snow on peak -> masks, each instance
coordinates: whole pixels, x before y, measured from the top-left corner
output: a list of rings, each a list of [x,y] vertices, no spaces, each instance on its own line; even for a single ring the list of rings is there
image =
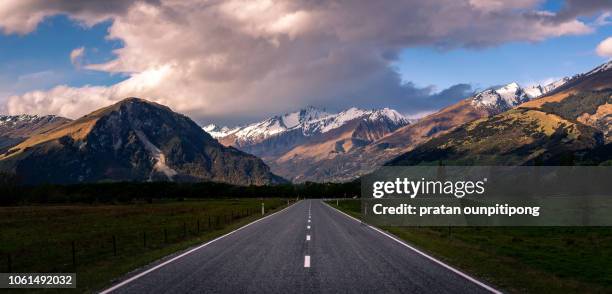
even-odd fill
[[[609,61],[601,65],[586,73],[587,76],[602,72],[612,69],[612,61]]]
[[[472,99],[472,103],[477,106],[482,107],[498,109],[503,110],[511,108],[530,99],[516,82],[514,82],[497,89],[489,89],[475,95]]]
[[[34,122],[34,123],[45,120],[47,121],[51,121],[59,117],[52,115],[48,115],[44,116],[25,114],[19,115],[0,115],[0,126],[5,125],[13,126],[17,124]]]
[[[238,130],[237,128],[231,129],[227,127],[220,127],[214,124],[210,124],[203,127],[203,130],[208,133],[214,138],[219,138],[227,136],[237,131]]]
[[[342,126],[348,122],[366,115],[369,114],[366,110],[359,109],[359,108],[352,107],[335,115],[329,115],[320,119],[309,122],[305,124],[303,130],[304,134],[325,133],[332,130]]]
[[[539,97],[552,91],[565,84],[574,78],[565,77],[561,79],[545,85],[534,85],[524,88],[515,82],[510,83],[502,87],[495,89],[489,89],[476,94],[472,98],[472,104],[478,107],[482,107],[499,111],[504,111],[525,102]]]
[[[545,91],[545,89],[540,85],[533,85],[523,89],[524,92],[529,99],[532,99],[541,96]]]
[[[370,116],[370,119],[373,120],[387,119],[397,124],[407,124],[409,123],[409,119],[397,111],[393,109],[387,108],[382,108],[384,109],[374,110]]]
[[[230,129],[226,127],[220,128],[213,124],[208,125],[202,128],[216,139],[230,135],[235,135],[238,141],[245,142],[252,142],[263,139],[293,130],[301,130],[302,133],[307,136],[318,133],[324,133],[340,127],[351,121],[358,119],[381,120],[385,119],[393,123],[404,125],[409,123],[408,119],[395,110],[387,108],[375,110],[365,110],[354,107],[352,107],[341,112],[333,114],[321,109],[310,106],[298,111],[285,114],[281,116],[274,116],[263,121]]]
[[[548,84],[542,87],[543,93],[541,94],[545,94],[558,88],[562,86],[575,77],[565,77],[563,78]]]
[[[286,128],[289,129],[297,127],[304,123],[315,120],[331,115],[323,109],[318,108],[311,106],[309,106],[299,111],[290,113],[289,113],[282,116],[282,121]]]
[[[208,125],[207,125],[203,127],[202,127],[204,131],[208,132],[215,131],[219,129],[215,124],[210,124]]]

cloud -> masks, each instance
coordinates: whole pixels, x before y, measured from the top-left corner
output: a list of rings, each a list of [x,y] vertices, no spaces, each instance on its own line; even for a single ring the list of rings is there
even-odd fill
[[[69,56],[70,56],[70,60],[74,67],[75,66],[77,68],[81,68],[83,60],[85,53],[85,47],[80,47],[72,50]]]
[[[594,23],[595,25],[600,26],[606,26],[610,24],[612,24],[612,22],[610,19],[611,15],[612,17],[612,12],[606,12],[604,13],[603,13],[599,16],[596,19]]]
[[[103,1],[95,0],[81,0],[77,1],[71,0],[4,0],[0,2],[0,29],[7,34],[26,34],[35,30],[38,24],[47,17],[58,14],[67,14],[75,20],[87,25],[92,25],[105,20],[111,19],[122,13],[126,12],[128,8],[138,2],[159,3],[158,0],[107,0]]]
[[[476,8],[486,12],[501,11],[511,9],[525,9],[533,7],[543,1],[540,0],[516,0],[512,1],[502,0],[469,0],[469,4]]]
[[[441,0],[371,1],[367,0],[333,1],[234,0],[86,1],[56,1],[11,0],[0,3],[0,27],[6,33],[29,33],[45,18],[56,13],[63,13],[89,26],[103,20],[113,19],[107,38],[121,40],[124,46],[114,51],[116,58],[106,63],[87,65],[86,69],[130,75],[126,81],[107,87],[91,87],[76,88],[60,86],[49,91],[38,91],[10,97],[8,105],[9,112],[52,112],[71,117],[75,117],[128,96],[148,98],[168,105],[199,120],[224,120],[245,121],[274,113],[287,111],[309,104],[340,108],[351,106],[371,107],[390,106],[407,113],[428,111],[460,99],[469,91],[463,84],[436,94],[431,88],[419,88],[409,83],[403,83],[392,66],[405,47],[428,46],[444,49],[488,47],[515,41],[535,42],[558,36],[590,33],[593,29],[575,17],[593,11],[572,2],[563,9],[564,16],[537,10],[540,0],[503,1],[497,0]]]
[[[561,10],[556,16],[557,20],[563,21],[575,18],[579,16],[588,16],[599,15],[608,12],[612,12],[612,2],[603,0],[566,0]]]
[[[596,53],[600,56],[610,58],[612,58],[612,37],[609,37],[604,40],[600,43],[599,44],[596,49]]]

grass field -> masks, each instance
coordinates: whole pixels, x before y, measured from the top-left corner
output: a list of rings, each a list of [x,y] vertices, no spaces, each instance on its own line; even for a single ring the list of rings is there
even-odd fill
[[[485,281],[506,292],[519,293],[612,293],[612,228],[544,227],[384,227],[382,228],[436,257]],[[340,209],[356,217],[360,217],[360,200],[346,200],[338,202]],[[336,200],[328,203],[336,208]]]
[[[109,285],[112,280],[162,257],[214,238],[261,217],[261,199],[213,199],[118,205],[81,205],[0,207],[0,272],[77,272],[77,292],[91,292]],[[264,199],[267,214],[285,207],[289,201],[283,199]]]

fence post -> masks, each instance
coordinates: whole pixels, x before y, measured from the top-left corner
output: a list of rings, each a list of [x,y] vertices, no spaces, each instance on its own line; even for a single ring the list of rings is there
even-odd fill
[[[113,252],[114,256],[117,256],[116,238],[116,236],[114,235],[112,236],[113,248]]]
[[[71,242],[72,252],[72,262],[74,267],[76,267],[76,254],[75,245],[75,241],[73,241]]]

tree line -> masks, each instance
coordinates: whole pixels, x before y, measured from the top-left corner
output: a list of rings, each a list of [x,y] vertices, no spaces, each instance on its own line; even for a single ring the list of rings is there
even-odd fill
[[[356,181],[345,183],[319,183],[309,182],[297,184],[289,184],[258,186],[241,186],[215,182],[196,182],[192,183],[170,182],[124,182],[102,183],[89,183],[66,185],[47,184],[32,186],[20,184],[19,179],[13,174],[0,173],[0,205],[46,204],[61,203],[127,203],[137,201],[151,202],[160,199],[179,199],[226,198],[270,198],[274,197],[291,198],[315,198],[358,197],[360,193],[360,182]]]

